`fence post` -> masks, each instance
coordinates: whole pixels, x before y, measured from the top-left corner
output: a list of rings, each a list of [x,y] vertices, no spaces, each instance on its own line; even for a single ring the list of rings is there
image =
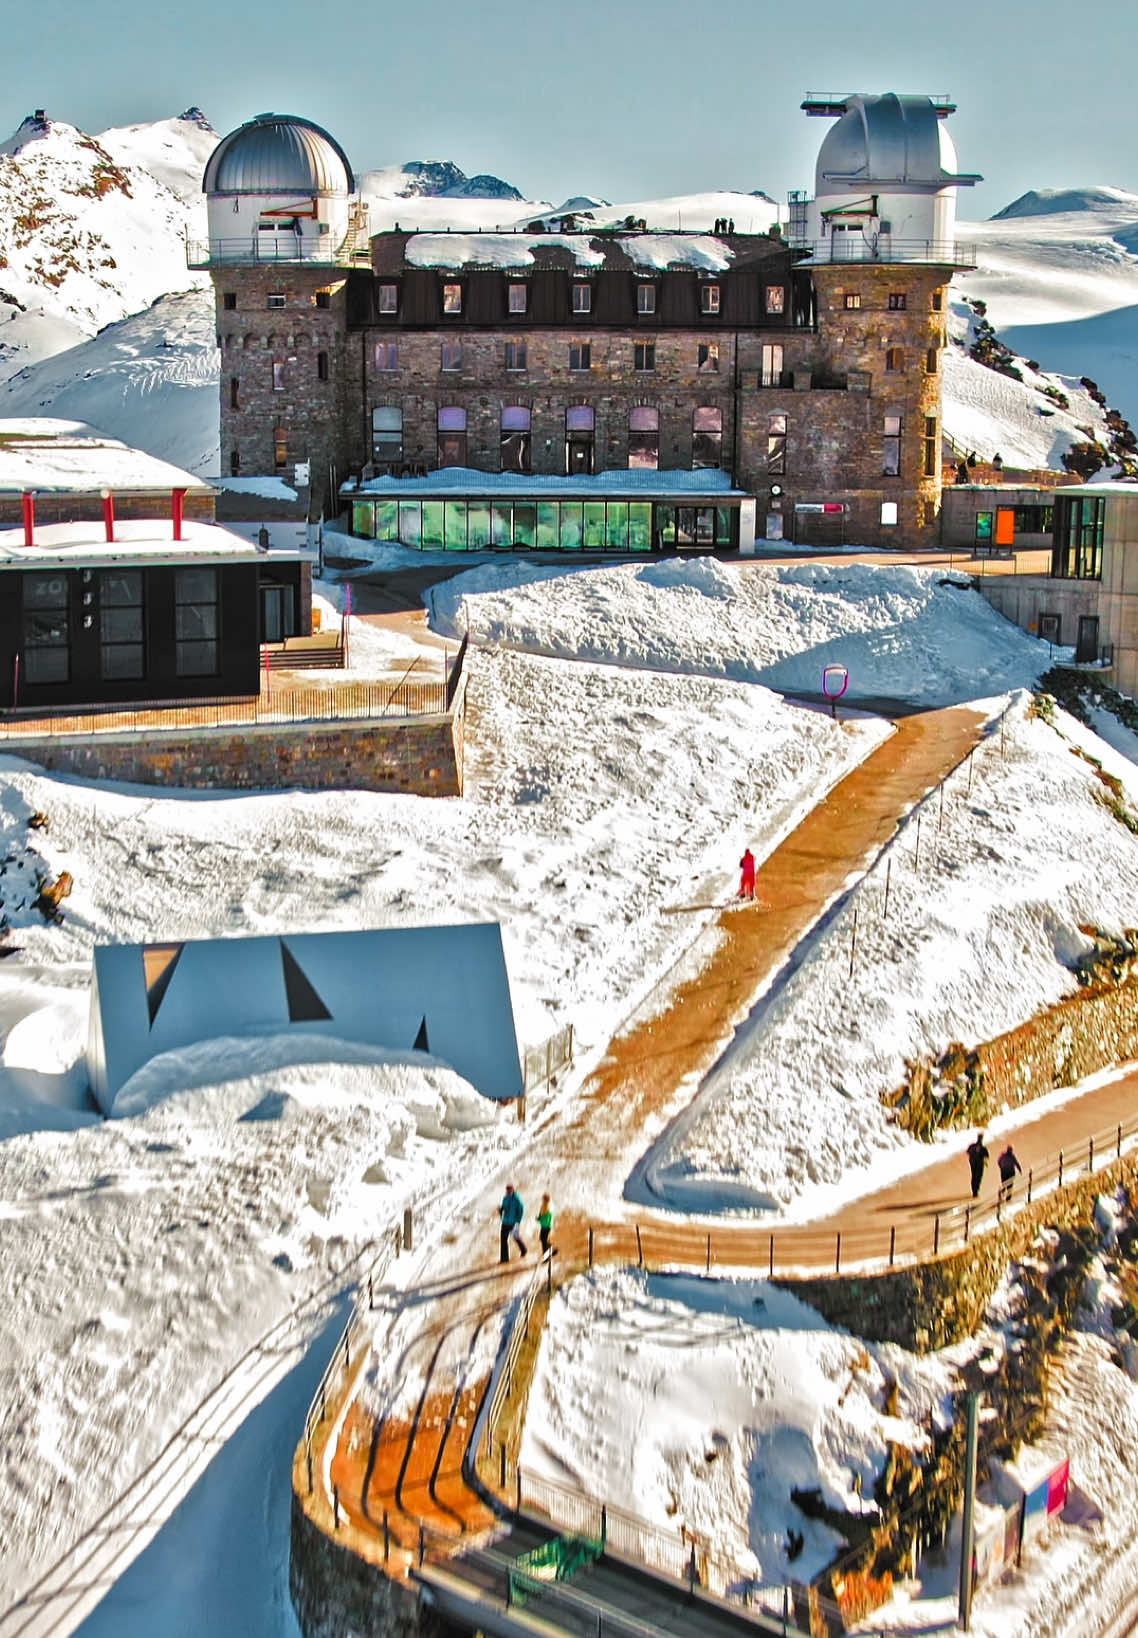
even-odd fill
[[[966,1205],[965,1211],[964,1240],[965,1245],[969,1244],[970,1229],[971,1205]]]
[[[1027,1203],[1030,1204],[1032,1200],[1033,1178],[1033,1169],[1030,1167],[1027,1176]]]
[[[706,1272],[710,1274],[712,1258],[712,1245],[710,1231],[707,1236],[706,1249]]]
[[[635,1229],[637,1249],[638,1266],[643,1267],[643,1256],[641,1232],[640,1225],[636,1224]]]
[[[333,1508],[334,1530],[338,1531],[339,1527],[339,1497],[338,1486],[333,1486]]]
[[[774,1275],[774,1234],[769,1235],[768,1256],[768,1274],[771,1279]]]
[[[326,1390],[325,1385],[322,1381],[320,1393],[321,1395],[321,1410],[320,1419],[322,1423],[326,1418]]]
[[[1122,1134],[1121,1123],[1119,1123],[1117,1127],[1117,1141],[1116,1158],[1121,1158],[1121,1148]]]
[[[890,1236],[889,1265],[891,1269],[894,1266],[895,1252],[896,1226],[895,1224],[890,1227]]]
[[[390,1536],[389,1517],[388,1510],[384,1508],[382,1524],[383,1522],[384,1562],[388,1562],[390,1557]]]
[[[350,1350],[350,1339],[349,1332],[345,1331],[344,1339],[345,1365],[345,1371],[350,1370],[351,1361]]]
[[[939,1255],[940,1231],[940,1213],[938,1210],[934,1215],[934,1235],[933,1252],[934,1256]]]
[[[418,1557],[419,1567],[423,1565],[425,1557],[425,1531],[424,1526],[420,1523],[419,1530]]]
[[[588,1257],[589,1267],[592,1268],[594,1264],[594,1228],[590,1226],[588,1232]]]
[[[500,1443],[499,1462],[500,1487],[504,1492],[507,1478],[507,1452],[505,1440]]]
[[[308,1484],[308,1491],[311,1496],[314,1489],[314,1479],[312,1453],[310,1442],[306,1449],[307,1476]]]
[[[402,1249],[408,1252],[413,1251],[413,1217],[412,1208],[406,1207],[403,1214]]]
[[[841,1232],[837,1231],[836,1237],[835,1274],[840,1273],[841,1249]]]
[[[1058,1186],[1062,1188],[1063,1180],[1063,1152],[1060,1148],[1058,1155]]]
[[[1088,1173],[1094,1173],[1094,1139],[1092,1135],[1088,1140]]]

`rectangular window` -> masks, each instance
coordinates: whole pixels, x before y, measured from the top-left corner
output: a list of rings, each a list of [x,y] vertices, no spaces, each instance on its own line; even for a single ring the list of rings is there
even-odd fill
[[[327,352],[321,350],[317,355],[317,371],[318,379],[325,382],[329,380],[329,360]]]
[[[1053,507],[1049,504],[1019,506],[1014,509],[1014,522],[1016,533],[1031,534],[1051,534],[1053,525]]]
[[[888,347],[885,354],[885,369],[889,372],[900,372],[903,368],[903,354],[901,349],[897,347]]]
[[[230,379],[230,408],[234,410],[239,409],[239,382],[238,378],[234,377]]]
[[[58,572],[53,574],[29,574],[22,577],[23,605],[22,635],[23,639],[23,678],[29,684],[69,682],[69,604],[67,575]]]
[[[570,406],[566,413],[566,470],[569,475],[587,475],[593,473],[595,442],[595,413],[591,406]]]
[[[440,351],[440,367],[442,371],[459,371],[462,367],[462,341],[454,339],[442,340]]]
[[[781,285],[766,285],[764,292],[764,302],[765,310],[768,315],[782,315],[785,310],[785,288]]]
[[[327,290],[316,290],[314,297],[314,304],[319,309],[329,309],[331,305],[331,293]]]
[[[398,369],[398,344],[394,341],[378,342],[375,346],[375,367],[377,371],[382,372],[394,371]]]
[[[179,677],[216,675],[218,669],[219,610],[218,605],[218,574],[217,569],[195,567],[175,569],[175,672]]]
[[[269,309],[283,309],[286,304],[286,298],[284,292],[273,292],[267,294],[266,301],[266,307]]]
[[[236,292],[223,292],[223,309],[232,311],[237,309],[237,296]]]
[[[698,344],[697,367],[697,373],[719,373],[719,343],[714,343]]]
[[[906,308],[906,293],[902,292],[889,292],[887,298],[887,307],[889,311],[904,311]]]
[[[880,524],[885,527],[892,527],[898,524],[898,503],[894,501],[882,501],[880,508]]]
[[[938,350],[935,346],[927,350],[925,364],[925,373],[929,374],[933,374],[937,373],[938,367]]]
[[[637,313],[643,315],[651,315],[656,313],[656,288],[654,284],[648,283],[639,283],[637,287]]]
[[[935,477],[937,472],[937,422],[935,417],[925,417],[924,453],[924,476],[929,477]]]
[[[462,312],[462,284],[449,282],[443,284],[443,299],[442,308],[444,314],[456,315]]]
[[[700,308],[702,313],[714,315],[720,312],[721,289],[718,284],[705,283],[700,285]]]
[[[900,469],[901,417],[892,415],[884,416],[883,429],[883,476],[899,476]]]
[[[145,675],[143,587],[143,571],[136,569],[103,571],[99,575],[100,671],[103,679],[139,679]]]
[[[1055,545],[1053,551],[1051,573],[1053,577],[1102,580],[1102,554],[1106,499],[1099,497],[1063,497],[1060,491],[1055,500]]]
[[[721,467],[722,462],[722,436],[723,418],[721,409],[713,406],[698,406],[693,410],[692,469]]]
[[[1039,638],[1053,646],[1061,646],[1061,616],[1056,613],[1042,613],[1039,615],[1038,632]]]
[[[591,343],[569,344],[569,371],[587,371],[591,369]]]
[[[283,362],[279,361],[274,361],[272,365],[272,386],[274,391],[283,391],[285,386],[285,367]]]
[[[287,428],[276,426],[273,434],[274,452],[274,465],[278,469],[288,466],[289,449]]]
[[[933,311],[941,311],[943,307],[943,292],[939,290],[932,291],[931,302],[931,307]]]
[[[993,534],[993,522],[994,514],[990,511],[981,511],[976,514],[975,525],[975,538],[978,544],[986,544],[991,542]]]
[[[633,406],[629,412],[628,469],[657,469],[659,464],[659,413],[656,408],[648,406]]]
[[[501,413],[500,447],[501,471],[524,473],[531,471],[531,410],[524,406],[504,406]]]
[[[639,372],[650,372],[655,370],[655,359],[656,349],[654,343],[635,343],[634,348],[634,369]]]
[[[508,311],[512,314],[525,314],[527,310],[527,285],[522,282],[511,282],[508,286]]]
[[[527,344],[523,342],[506,342],[504,350],[504,362],[506,371],[524,371],[527,367]]]
[[[861,298],[859,293],[849,292],[844,293],[844,306],[845,310],[858,310],[861,306]]]
[[[378,310],[380,314],[395,315],[398,309],[398,286],[393,283],[380,283],[378,290]]]
[[[589,314],[591,310],[592,287],[589,283],[577,281],[572,284],[572,311],[576,314]]]
[[[375,461],[386,464],[397,463],[402,460],[403,440],[403,410],[396,406],[379,406],[372,410],[372,435],[373,457]]]
[[[783,366],[783,348],[781,344],[764,344],[761,350],[760,387],[776,387],[782,384]]]
[[[785,475],[787,467],[787,438],[788,422],[785,412],[768,416],[767,465],[767,476],[778,476]]]
[[[438,412],[438,463],[440,467],[465,466],[467,454],[467,417],[465,408],[458,406],[441,406]]]

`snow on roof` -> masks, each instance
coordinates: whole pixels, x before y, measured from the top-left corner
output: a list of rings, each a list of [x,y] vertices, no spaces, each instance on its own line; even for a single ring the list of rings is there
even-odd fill
[[[104,490],[121,493],[164,493],[177,489],[198,493],[214,493],[213,487],[191,473],[123,443],[84,423],[44,418],[0,419],[0,494],[22,492],[92,494]]]
[[[742,498],[746,492],[732,488],[730,474],[721,469],[609,470],[590,476],[567,476],[484,472],[462,467],[448,467],[418,478],[380,477],[343,485],[340,493],[346,496],[370,496],[429,497],[442,494],[454,496],[479,496],[499,494],[519,497],[554,496],[571,499],[585,499],[591,496],[663,496],[674,495]]]
[[[595,268],[605,264],[607,252],[616,247],[634,267],[662,270],[678,266],[717,272],[726,270],[735,255],[732,247],[713,235],[643,233],[603,236],[593,233],[572,234],[484,233],[480,234],[424,233],[413,235],[406,243],[404,254],[407,265],[417,267],[459,268],[471,265],[520,270],[535,265],[534,252],[556,248],[568,251],[575,266]]]
[[[1061,486],[1059,492],[1066,496],[1107,497],[1122,496],[1132,498],[1138,494],[1138,483],[1133,480],[1119,480]]]
[[[23,527],[0,529],[0,568],[79,567],[190,561],[248,562],[265,560],[266,554],[223,526],[184,520],[181,541],[174,541],[171,519],[115,520],[115,541],[107,542],[102,519],[82,522],[35,524],[33,547],[25,546]],[[272,552],[274,559],[295,560],[305,555],[294,550]]]

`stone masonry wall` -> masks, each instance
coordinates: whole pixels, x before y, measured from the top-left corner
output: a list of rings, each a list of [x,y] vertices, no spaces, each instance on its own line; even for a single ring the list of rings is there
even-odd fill
[[[414,1585],[386,1576],[382,1568],[351,1549],[347,1542],[309,1516],[294,1487],[291,1508],[289,1591],[304,1638],[413,1638],[433,1625],[424,1615]]]
[[[462,793],[463,715],[461,707],[452,715],[387,723],[374,721],[253,726],[229,729],[191,729],[149,734],[129,733],[18,744],[17,754],[49,770],[78,776],[187,789],[355,789],[434,796],[458,796]]]
[[[780,1277],[774,1282],[820,1312],[827,1320],[871,1341],[893,1342],[920,1353],[946,1347],[976,1332],[996,1289],[1011,1263],[1024,1255],[1043,1226],[1073,1228],[1090,1223],[1097,1197],[1123,1181],[1133,1184],[1138,1175],[1138,1159],[1125,1157],[1022,1208],[994,1229],[972,1237],[969,1245],[927,1264],[867,1275],[797,1279]]]

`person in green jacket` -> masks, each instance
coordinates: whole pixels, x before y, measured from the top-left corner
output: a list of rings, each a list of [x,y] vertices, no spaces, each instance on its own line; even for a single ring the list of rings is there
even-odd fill
[[[542,1254],[548,1254],[550,1250],[550,1240],[553,1218],[551,1207],[550,1195],[546,1192],[542,1197],[539,1211],[537,1215],[537,1221],[539,1226]]]

